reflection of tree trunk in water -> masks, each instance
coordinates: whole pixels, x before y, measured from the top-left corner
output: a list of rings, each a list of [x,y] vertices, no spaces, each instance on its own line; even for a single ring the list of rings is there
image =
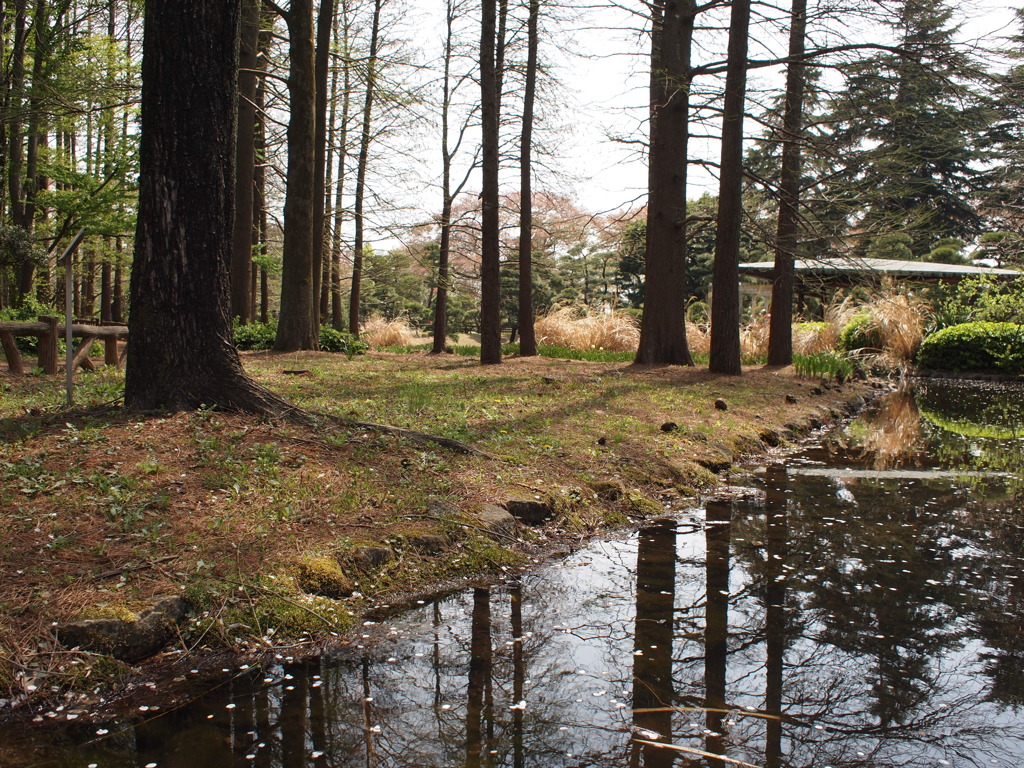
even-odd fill
[[[513,698],[516,706],[525,699],[525,664],[523,644],[522,601],[522,585],[515,585],[510,589],[511,607],[511,626],[513,645]],[[513,712],[513,768],[524,768],[524,741],[523,737],[524,711],[517,707]]]
[[[281,708],[278,724],[281,734],[281,768],[298,768],[305,765],[307,718],[308,680],[300,667],[285,667],[286,674],[290,674],[294,669],[297,673],[291,681],[286,680],[281,696]]]
[[[257,743],[268,740],[267,738],[271,731],[269,694],[270,690],[266,685],[256,691],[254,695],[254,714]],[[270,768],[272,764],[272,749],[263,748],[256,751],[256,757],[253,763],[255,768]]]
[[[236,681],[232,679],[230,699],[236,705],[234,709],[230,711],[230,748],[233,755],[246,754],[256,741],[249,735],[255,727],[254,716],[254,697],[244,692],[236,693]]]
[[[365,764],[367,768],[372,768],[374,752],[372,732],[372,706],[369,670],[369,658],[365,653],[362,659],[361,670],[363,693],[363,699],[362,703],[365,751]]]
[[[481,768],[482,735],[482,723],[485,707],[484,703],[485,695],[491,673],[490,600],[489,590],[477,588],[474,592],[469,670],[468,677],[466,724],[466,768]]]
[[[782,702],[786,622],[785,611],[786,593],[782,566],[786,557],[788,537],[786,502],[787,479],[785,466],[781,464],[768,465],[766,472],[767,561],[765,570],[766,628],[766,685],[765,712],[772,717],[766,721],[765,768],[779,768],[782,764]]]
[[[442,683],[440,648],[440,636],[441,616],[440,607],[437,601],[432,604],[433,614],[433,649],[432,656],[434,676],[434,703],[435,709],[439,717],[440,709],[442,702]]]
[[[705,641],[705,682],[706,692],[704,706],[709,710],[706,714],[707,728],[710,733],[706,737],[705,747],[707,751],[716,754],[723,754],[725,742],[723,728],[725,713],[712,711],[724,709],[726,705],[726,676],[728,627],[729,581],[729,553],[731,530],[731,507],[726,503],[709,502],[707,506],[707,528],[706,585],[707,595]],[[708,758],[708,764],[714,768],[725,768],[725,762]]]
[[[676,527],[672,521],[661,521],[640,531],[638,542],[633,677],[633,719],[635,728],[658,733],[660,737],[642,736],[647,739],[671,742],[672,707],[675,697],[672,681],[673,614],[675,583]],[[643,744],[632,751],[630,765],[654,768],[671,766],[674,760],[673,751]],[[660,709],[665,711],[643,712],[644,709]]]
[[[325,706],[322,679],[322,663],[312,662],[309,670],[303,670],[304,679],[311,677],[315,667],[321,674],[320,685],[315,685],[310,687],[309,702],[310,740],[313,750],[320,752],[327,752],[327,718],[325,714]]]

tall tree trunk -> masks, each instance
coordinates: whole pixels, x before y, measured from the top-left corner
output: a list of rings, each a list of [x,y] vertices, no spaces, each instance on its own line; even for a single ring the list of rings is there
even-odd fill
[[[645,263],[645,294],[639,346],[635,360],[637,364],[662,364],[693,365],[685,332],[686,289],[686,205],[689,123],[689,100],[692,75],[690,63],[693,31],[697,11],[694,0],[669,0],[655,7],[652,31],[650,94],[650,136],[648,182],[649,187]]]
[[[283,414],[290,406],[246,377],[232,342],[229,302],[229,288],[233,208],[240,0],[147,0],[144,27],[138,227],[131,281],[131,316],[125,391],[125,406],[141,410],[190,410],[205,404],[231,409]]]
[[[446,350],[447,328],[447,309],[450,280],[449,272],[452,204],[453,200],[451,174],[454,154],[450,147],[449,137],[452,97],[451,69],[454,52],[454,25],[458,14],[454,0],[446,0],[446,21],[443,57],[441,123],[442,199],[438,256],[436,298],[434,306],[432,348],[430,354],[441,354]]]
[[[266,202],[266,127],[265,114],[266,92],[266,72],[272,39],[271,31],[272,17],[267,17],[262,22],[258,41],[257,84],[255,102],[255,119],[254,142],[256,161],[254,169],[253,206],[252,252],[264,257],[268,254],[268,216]],[[266,325],[269,321],[269,284],[266,266],[259,266],[259,321]],[[254,308],[253,317],[257,316]],[[256,290],[254,289],[254,303]]]
[[[530,0],[528,23],[527,58],[524,89],[521,139],[520,182],[519,285],[518,320],[520,339],[520,356],[535,356],[537,352],[534,322],[532,258],[532,190],[531,186],[532,164],[532,136],[537,73],[539,0]]]
[[[360,322],[360,298],[364,242],[364,214],[366,177],[371,131],[372,112],[376,88],[376,71],[379,36],[380,17],[383,0],[374,0],[370,44],[368,55],[365,96],[363,108],[354,203],[354,222],[355,226],[349,314],[349,332],[358,337]]]
[[[798,248],[801,163],[801,143],[803,139],[803,104],[806,79],[804,62],[806,19],[806,0],[793,0],[792,6],[786,88],[782,133],[782,157],[775,256],[775,272],[772,290],[768,352],[768,364],[783,366],[791,364],[793,351],[792,338],[794,276],[794,261]]]
[[[13,42],[10,63],[10,90],[7,103],[8,151],[7,172],[8,192],[10,200],[11,221],[16,226],[30,229],[30,223],[26,224],[22,177],[24,158],[24,136],[23,131],[25,78],[24,61],[27,35],[26,0],[14,0]],[[31,264],[23,264],[18,267],[14,304],[19,305],[31,290],[32,282]]]
[[[481,42],[479,52],[480,66],[482,140],[482,175],[481,288],[480,330],[481,334],[481,364],[496,364],[501,362],[499,211],[499,115],[500,96],[496,63],[495,46],[497,12],[495,0],[482,0]]]
[[[742,153],[750,0],[733,0],[731,15],[723,114],[719,201],[713,279],[713,301],[711,323],[710,371],[737,376],[741,373],[741,361],[739,327],[740,320],[738,272],[742,219],[743,158]]]
[[[331,267],[331,309],[332,327],[340,332],[344,329],[344,311],[342,297],[342,232],[344,221],[343,193],[348,153],[348,129],[351,101],[350,23],[348,9],[348,0],[342,0],[340,24],[335,32],[343,60],[342,114],[336,143],[337,151],[337,176],[336,180],[330,253]],[[336,79],[332,91],[332,103],[337,100]]]
[[[123,241],[121,237],[115,238],[115,253],[116,253],[113,277],[111,315],[112,322],[123,322],[124,318],[123,295],[123,276],[122,271],[123,249]]]
[[[331,41],[336,4],[336,0],[320,0],[316,33],[315,68],[316,91],[315,108],[315,141],[314,168],[313,251],[314,295],[316,302],[316,309],[314,313],[314,332],[318,335],[324,311],[322,291],[324,270],[325,226],[326,151],[329,137],[327,129],[328,81]]]
[[[256,102],[258,52],[261,12],[261,0],[243,0],[242,11],[239,65],[238,132],[236,150],[236,207],[232,236],[231,289],[231,315],[244,324],[252,321],[251,304],[252,243],[254,182],[256,158],[255,145]]]
[[[316,205],[322,205],[322,200],[314,199],[315,109],[315,79],[312,0],[292,0],[286,19],[289,30],[289,77],[290,114],[287,133],[288,153],[287,184],[284,208],[284,238],[282,258],[282,281],[280,315],[274,349],[281,352],[318,348],[318,335],[313,333],[315,306],[313,290],[313,213]]]

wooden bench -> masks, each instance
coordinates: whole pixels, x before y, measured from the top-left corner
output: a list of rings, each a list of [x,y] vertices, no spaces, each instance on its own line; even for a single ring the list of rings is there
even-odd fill
[[[44,373],[54,376],[58,371],[58,341],[66,335],[66,326],[59,323],[58,318],[53,316],[41,316],[37,322],[0,321],[0,340],[10,373],[23,375],[24,369],[20,352],[14,340],[19,336],[34,336],[39,338],[38,364]],[[94,370],[95,366],[89,358],[89,352],[94,341],[104,341],[104,364],[122,367],[127,349],[126,345],[118,352],[118,342],[128,339],[128,328],[124,325],[92,325],[72,322],[71,335],[79,340],[71,351],[73,370],[81,367],[87,370]]]

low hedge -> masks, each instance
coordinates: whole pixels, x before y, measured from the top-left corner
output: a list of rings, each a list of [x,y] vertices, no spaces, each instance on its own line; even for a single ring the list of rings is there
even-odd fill
[[[947,327],[926,338],[922,344],[918,354],[917,363],[922,368],[955,372],[996,372],[1015,375],[1024,372],[1024,327],[1015,323],[971,322]]]
[[[273,348],[277,330],[276,323],[262,324],[258,323],[243,325],[236,325],[234,329],[234,344],[240,350],[268,350]],[[351,336],[347,333],[340,332],[328,326],[321,326],[319,339],[321,351],[347,354],[349,357],[366,352],[368,348],[368,344]]]

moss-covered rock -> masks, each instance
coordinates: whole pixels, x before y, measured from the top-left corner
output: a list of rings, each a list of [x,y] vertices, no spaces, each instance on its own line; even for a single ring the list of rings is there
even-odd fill
[[[129,612],[129,616],[84,619],[59,626],[57,632],[59,641],[65,646],[109,655],[121,661],[132,662],[140,661],[158,652],[177,636],[177,624],[183,620],[187,612],[187,603],[183,598],[175,596],[161,599],[153,607],[138,614]]]
[[[335,560],[325,557],[312,557],[299,561],[295,566],[297,586],[305,593],[336,599],[349,596],[354,590],[354,585]]]

